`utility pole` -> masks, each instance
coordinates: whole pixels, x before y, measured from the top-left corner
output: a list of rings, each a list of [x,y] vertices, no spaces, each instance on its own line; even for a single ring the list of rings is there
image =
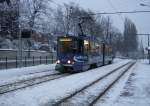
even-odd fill
[[[19,63],[19,67],[22,67],[22,41],[21,32],[20,19],[20,0],[18,0],[17,6],[18,4],[17,8],[18,16],[18,26],[19,24],[18,35],[19,39],[18,44],[19,44],[18,47],[19,45],[18,50]]]
[[[66,31],[66,35],[68,35],[69,29],[69,11],[68,6],[66,10],[67,14],[67,22]]]
[[[110,18],[108,16],[108,18],[107,22],[108,20],[107,24],[107,28],[106,31],[107,29],[106,34],[106,42],[110,44],[111,37],[110,36],[109,30],[110,26]]]
[[[149,65],[150,63],[150,34],[136,34],[139,35],[146,35],[148,38],[148,42],[147,44],[148,48],[147,46],[148,53]]]
[[[148,36],[148,53],[149,63],[150,65],[150,46],[149,41],[150,37],[149,39],[150,33]]]
[[[150,34],[148,36],[148,48],[150,46],[149,42],[149,38]]]

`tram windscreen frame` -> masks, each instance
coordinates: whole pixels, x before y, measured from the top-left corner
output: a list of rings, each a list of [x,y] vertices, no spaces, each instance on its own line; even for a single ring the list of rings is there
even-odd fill
[[[84,54],[84,40],[83,39],[79,39],[67,37],[63,37],[65,38],[59,38],[58,41],[58,52],[64,54],[72,53],[77,54]]]
[[[64,37],[66,38],[59,38],[58,41],[58,52],[63,53],[61,54],[65,54],[77,52],[77,47],[76,40],[75,40],[72,38],[68,38]]]

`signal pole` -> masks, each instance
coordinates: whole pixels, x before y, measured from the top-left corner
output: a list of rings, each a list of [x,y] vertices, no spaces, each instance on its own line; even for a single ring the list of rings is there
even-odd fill
[[[20,19],[20,0],[16,1],[19,3],[17,3],[18,7],[17,5],[18,18],[18,27],[19,25],[18,32],[18,36],[19,38],[18,45],[19,43],[18,47],[19,45],[18,50],[19,64],[19,68],[23,67],[22,66],[22,39],[21,32]]]
[[[149,63],[150,65],[150,46],[149,41],[150,37],[149,39],[150,33],[148,36],[148,53]]]
[[[149,62],[150,65],[150,34],[136,34],[139,35],[146,35],[148,38],[148,44],[147,42],[148,46],[147,48],[148,52],[148,56]]]

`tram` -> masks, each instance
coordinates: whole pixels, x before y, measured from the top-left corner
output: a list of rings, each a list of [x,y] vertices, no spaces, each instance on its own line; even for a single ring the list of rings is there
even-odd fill
[[[111,45],[109,45],[105,43],[98,43],[96,39],[94,37],[82,36],[73,36],[70,35],[66,36],[62,36],[57,38],[57,59],[55,69],[56,70],[64,73],[65,72],[80,72],[85,71],[91,68],[97,67],[108,64],[111,64],[113,60],[112,49]]]

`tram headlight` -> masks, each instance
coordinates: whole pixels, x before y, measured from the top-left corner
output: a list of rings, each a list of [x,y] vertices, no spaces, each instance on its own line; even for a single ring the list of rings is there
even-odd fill
[[[60,60],[57,60],[56,63],[59,64],[60,64]]]
[[[71,64],[71,61],[69,60],[66,62],[69,64]]]

